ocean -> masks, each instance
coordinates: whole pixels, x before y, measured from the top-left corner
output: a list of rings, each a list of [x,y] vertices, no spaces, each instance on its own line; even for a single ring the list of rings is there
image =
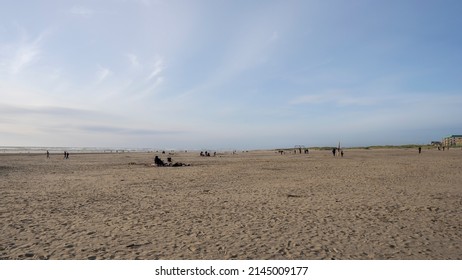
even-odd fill
[[[37,154],[41,153],[45,153],[48,151],[53,154],[62,153],[66,151],[70,153],[112,153],[135,152],[149,152],[156,151],[156,149],[148,148],[131,148],[97,147],[48,147],[26,146],[0,146],[0,153],[33,153]]]

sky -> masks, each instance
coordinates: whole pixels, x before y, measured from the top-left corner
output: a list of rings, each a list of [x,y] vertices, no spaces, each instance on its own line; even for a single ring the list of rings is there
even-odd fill
[[[303,146],[336,146],[339,141],[346,147],[376,145],[425,144],[451,134],[462,134],[462,1],[390,0],[310,0],[298,1],[164,0],[24,1],[0,0],[0,146],[119,147],[169,149],[264,149]]]

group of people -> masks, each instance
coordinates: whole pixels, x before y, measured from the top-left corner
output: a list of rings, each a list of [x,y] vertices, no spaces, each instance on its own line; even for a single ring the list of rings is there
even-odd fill
[[[305,149],[307,148],[303,149],[303,153],[305,154],[309,154],[309,149]],[[298,148],[299,154],[302,154],[302,148]],[[295,149],[294,151],[295,155],[297,153],[297,149]]]
[[[154,161],[154,165],[158,167],[162,167],[169,166],[174,167],[189,166],[189,164],[185,164],[180,162],[177,162],[172,164],[172,160],[171,157],[167,158],[167,163],[166,163],[161,159],[157,156],[155,156]]]
[[[64,158],[62,159],[69,159],[69,153],[66,151],[64,151]],[[46,154],[47,159],[51,158],[50,157],[50,153],[47,149]]]
[[[201,156],[205,156],[210,157],[211,155],[208,151],[202,152],[201,150],[200,155]],[[213,156],[216,156],[216,152],[215,153],[214,151]]]
[[[298,154],[297,153],[298,150],[299,154],[305,153],[303,154],[309,154],[309,149],[306,149],[306,148],[302,150],[302,148],[297,148],[299,149],[294,149],[294,154]],[[283,150],[278,150],[278,153],[282,154],[281,155],[285,154],[285,151]]]
[[[337,148],[333,148],[332,151],[333,156],[336,157],[334,156],[339,156],[343,157],[344,155],[344,151],[341,149]]]

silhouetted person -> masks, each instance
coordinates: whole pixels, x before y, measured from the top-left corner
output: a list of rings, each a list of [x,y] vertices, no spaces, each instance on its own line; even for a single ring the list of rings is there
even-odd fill
[[[158,166],[165,166],[165,163],[157,156],[155,156],[154,161],[155,165]]]
[[[340,154],[341,152],[341,157],[345,156],[344,155],[344,153],[342,149],[341,151]]]
[[[48,159],[49,157],[50,159],[50,154],[48,150],[47,150],[46,154]]]
[[[419,154],[421,154],[421,152],[422,148],[420,146],[418,149]]]
[[[333,148],[332,151],[333,156],[335,157],[336,155],[336,148]]]

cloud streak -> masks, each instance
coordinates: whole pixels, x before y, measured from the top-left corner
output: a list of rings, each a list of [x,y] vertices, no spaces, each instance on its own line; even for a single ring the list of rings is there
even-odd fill
[[[150,73],[147,78],[148,82],[150,80],[152,80],[160,75],[163,71],[165,67],[164,61],[162,57],[158,56],[156,56],[154,64],[153,69]]]
[[[93,16],[95,12],[95,11],[89,8],[81,6],[73,6],[69,11],[70,14],[73,15],[87,18]]]
[[[96,75],[96,80],[97,84],[101,83],[105,80],[110,76],[112,75],[112,71],[110,69],[99,65],[95,75]]]
[[[126,54],[126,56],[128,60],[131,67],[135,68],[139,68],[141,65],[141,64],[138,59],[137,55],[131,53],[127,53],[129,54]]]
[[[41,115],[46,116],[55,117],[60,119],[65,118],[90,119],[97,117],[98,118],[107,115],[96,110],[92,110],[75,108],[62,106],[22,106],[2,104],[0,102],[0,109],[3,115],[11,115],[17,117],[28,115]]]
[[[77,126],[76,128],[82,131],[93,133],[99,133],[117,135],[140,136],[146,136],[167,135],[171,135],[184,133],[184,131],[166,130],[147,129],[139,128],[124,127],[120,126],[102,125],[84,125],[82,126]]]
[[[2,67],[6,67],[9,74],[15,75],[20,73],[39,60],[42,52],[42,46],[45,35],[45,33],[42,33],[33,40],[31,40],[24,38],[18,43],[14,43],[8,47],[3,45],[4,52],[0,53],[0,59],[3,55],[4,62]]]
[[[328,104],[332,104],[338,106],[368,106],[377,105],[387,101],[393,100],[393,98],[385,95],[377,95],[373,96],[364,94],[360,92],[353,92],[350,90],[329,90],[323,93],[312,94],[308,94],[302,95],[292,99],[288,103],[291,105],[307,105]]]

